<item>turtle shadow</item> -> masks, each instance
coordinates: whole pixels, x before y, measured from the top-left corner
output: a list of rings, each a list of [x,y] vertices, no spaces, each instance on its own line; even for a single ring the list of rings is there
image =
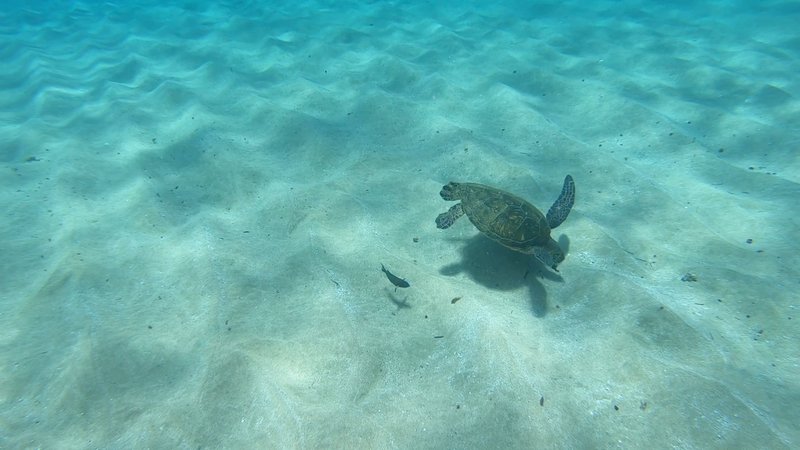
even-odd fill
[[[510,291],[527,286],[529,295],[532,312],[537,317],[544,317],[547,310],[547,294],[539,278],[544,278],[554,281],[563,282],[563,278],[550,270],[532,255],[528,255],[513,251],[504,247],[482,235],[476,235],[470,239],[456,241],[464,244],[461,249],[462,256],[461,261],[442,267],[439,272],[443,275],[450,276],[465,273],[475,282],[493,290]]]
[[[565,255],[569,255],[570,241],[566,234],[561,234],[557,240],[559,244]]]

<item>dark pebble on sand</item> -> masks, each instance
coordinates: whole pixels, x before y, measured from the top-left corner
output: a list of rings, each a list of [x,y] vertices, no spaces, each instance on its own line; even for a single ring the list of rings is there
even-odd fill
[[[688,282],[694,282],[698,281],[698,280],[697,276],[691,273],[686,273],[681,277],[681,281]]]

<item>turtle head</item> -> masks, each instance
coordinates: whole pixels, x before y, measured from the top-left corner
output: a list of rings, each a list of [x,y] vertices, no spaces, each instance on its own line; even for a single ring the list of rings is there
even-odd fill
[[[566,258],[561,248],[557,242],[551,238],[544,247],[534,247],[534,254],[536,258],[556,272],[558,272],[557,266]]]
[[[450,201],[456,200],[460,198],[459,192],[460,188],[459,183],[454,182],[450,182],[442,188],[440,192],[440,196],[445,200]]]

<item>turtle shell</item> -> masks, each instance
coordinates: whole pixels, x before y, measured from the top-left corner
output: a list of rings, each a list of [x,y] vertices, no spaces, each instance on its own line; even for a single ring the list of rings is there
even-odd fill
[[[459,194],[463,211],[475,227],[492,239],[513,250],[525,253],[533,253],[535,247],[545,246],[550,240],[550,228],[544,215],[533,205],[521,198],[501,190],[484,185],[473,183],[459,183]]]

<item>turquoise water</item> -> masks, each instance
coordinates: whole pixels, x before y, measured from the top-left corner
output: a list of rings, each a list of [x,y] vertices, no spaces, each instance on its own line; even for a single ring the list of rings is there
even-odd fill
[[[39,2],[5,5],[0,11],[0,318],[0,448],[796,448],[800,443],[800,371],[798,293],[800,286],[800,77],[800,4],[791,1],[639,2],[298,2]],[[547,212],[568,173],[576,180],[576,202],[571,214],[551,235],[568,254],[556,273],[532,257],[497,245],[463,218],[444,231],[433,220],[453,205],[438,195],[448,181],[480,182],[514,193]],[[380,269],[382,265],[411,285],[397,290]]]

